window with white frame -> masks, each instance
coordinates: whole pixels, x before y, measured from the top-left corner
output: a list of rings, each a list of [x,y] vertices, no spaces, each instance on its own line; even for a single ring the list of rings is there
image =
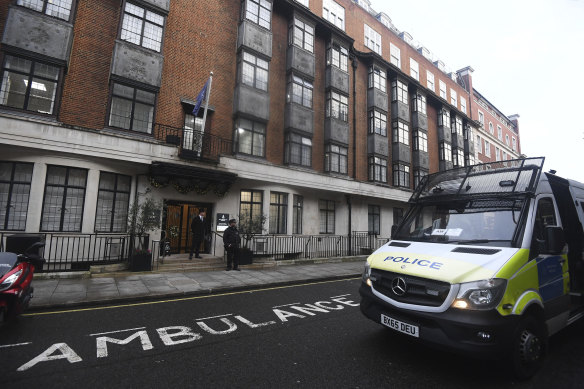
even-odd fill
[[[397,187],[401,187],[410,188],[410,166],[402,163],[393,163],[393,185]]]
[[[491,151],[490,144],[485,138],[484,142],[485,146],[485,156],[490,157],[491,157]]]
[[[260,221],[261,221],[263,212],[262,213],[263,205],[263,191],[253,190],[242,190],[240,194],[239,220],[242,225],[248,223],[253,230],[249,232],[256,234],[263,234]]]
[[[438,116],[438,125],[441,126],[450,128],[451,123],[450,120],[450,111],[447,109],[441,109]]]
[[[494,127],[492,123],[493,122],[489,122],[489,131],[491,135],[494,135]]]
[[[444,82],[441,80],[439,80],[439,91],[440,97],[444,99],[445,101],[447,98],[447,91],[445,82]]]
[[[479,153],[483,154],[482,141],[480,135],[478,135],[477,134],[476,139],[475,147],[478,152]]]
[[[331,90],[326,95],[326,117],[330,117],[346,122],[348,121],[348,97],[344,95]]]
[[[483,112],[479,110],[478,113],[479,122],[484,129],[484,114]]]
[[[314,28],[310,25],[298,18],[294,18],[294,23],[290,25],[289,30],[289,36],[290,44],[299,47],[312,53],[314,50]]]
[[[512,150],[515,151],[516,151],[517,147],[517,141],[515,137],[512,137]]]
[[[343,174],[347,174],[347,160],[348,148],[332,144],[328,144],[325,148],[325,171]]]
[[[419,151],[428,152],[428,147],[427,134],[425,131],[419,130],[415,130],[412,132],[413,144],[413,150],[415,151]]]
[[[387,136],[387,115],[384,113],[375,109],[370,111],[369,112],[369,134],[378,134],[382,136]]]
[[[401,58],[400,49],[392,43],[390,43],[390,62],[394,65],[399,68],[401,68]]]
[[[387,181],[387,160],[383,158],[375,156],[371,156],[368,161],[369,169],[369,179],[370,181],[386,183]]]
[[[397,101],[401,102],[405,104],[408,104],[408,94],[407,85],[398,79],[392,81],[392,101]]]
[[[393,143],[401,143],[405,145],[409,145],[409,125],[401,121],[392,121],[392,135],[393,135],[392,139]]]
[[[507,153],[504,151],[502,151],[502,160],[505,161],[509,158],[507,158]]]
[[[284,161],[288,164],[310,167],[312,166],[311,162],[312,158],[312,139],[292,133],[287,133],[285,139],[285,146]]]
[[[333,0],[323,0],[323,18],[327,20],[333,24],[340,29],[344,31],[345,27],[345,9]]]
[[[365,46],[380,55],[382,55],[381,39],[381,35],[366,24],[364,25]]]
[[[460,97],[460,108],[462,112],[466,114],[467,112],[466,99],[461,96]]]
[[[369,66],[368,88],[375,88],[383,92],[386,92],[386,75],[385,71],[375,66]]]
[[[156,51],[160,53],[163,34],[164,22],[164,16],[134,4],[127,2],[125,5],[124,10],[120,39]]]
[[[464,167],[465,162],[464,157],[464,153],[463,149],[459,148],[453,150],[453,166],[456,167]]]
[[[457,133],[456,134],[461,137],[463,136],[463,132],[462,119],[459,117],[455,115],[452,119],[451,124],[451,130],[453,134]]]
[[[446,161],[451,162],[452,160],[452,151],[451,146],[450,144],[445,142],[441,142],[440,145],[439,155],[440,161]]]
[[[435,83],[434,74],[427,70],[427,87],[434,92],[435,92]]]
[[[497,147],[495,147],[495,159],[496,161],[500,161],[501,157],[500,159],[500,149]]]
[[[241,80],[243,84],[265,91],[268,89],[268,68],[269,64],[266,60],[244,51],[241,57]]]
[[[418,62],[411,58],[410,59],[410,76],[419,81],[419,67]]]
[[[415,112],[417,112],[425,115],[427,113],[426,106],[426,96],[420,93],[416,93],[416,94],[412,100],[414,113]]]
[[[242,7],[242,11],[244,15],[245,19],[249,20],[269,30],[270,30],[271,26],[271,22],[272,2],[265,0],[245,0],[245,8]]]
[[[288,79],[287,94],[287,103],[293,102],[304,106],[308,108],[312,108],[313,92],[313,86],[311,82],[293,74],[291,74]]]
[[[235,134],[234,138],[236,144],[235,149],[237,153],[245,154],[262,157],[265,155],[265,124],[242,118],[238,120],[238,124],[235,130]]]
[[[51,16],[68,21],[70,18],[72,7],[73,0],[18,0],[17,5],[25,7],[45,14]]]
[[[510,146],[510,139],[508,134],[506,134],[505,137],[505,142],[507,146]]]
[[[348,71],[348,50],[344,47],[336,43],[333,43],[329,45],[327,52],[327,64],[334,66],[346,72]]]
[[[453,106],[457,107],[457,92],[453,89],[451,87],[450,92],[450,102]]]
[[[497,136],[500,141],[502,141],[503,137],[502,130],[501,126],[497,125]]]

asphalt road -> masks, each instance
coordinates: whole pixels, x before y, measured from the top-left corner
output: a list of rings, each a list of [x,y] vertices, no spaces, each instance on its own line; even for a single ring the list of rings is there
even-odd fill
[[[548,359],[542,371],[532,381],[516,382],[505,373],[497,363],[479,361],[428,348],[363,317],[358,308],[358,279],[261,290],[112,307],[89,308],[63,312],[37,312],[24,316],[0,329],[0,387],[84,388],[91,387],[132,388],[168,387],[293,388],[317,387],[332,388],[526,388],[580,388],[584,379],[584,325],[579,323],[552,338]]]

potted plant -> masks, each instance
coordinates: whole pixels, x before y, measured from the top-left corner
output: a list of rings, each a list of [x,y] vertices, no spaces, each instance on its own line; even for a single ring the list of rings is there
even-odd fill
[[[149,248],[149,236],[147,233],[160,227],[160,212],[161,208],[159,204],[148,196],[140,205],[136,200],[130,208],[128,222],[128,232],[130,236],[130,257],[129,259],[131,271],[148,271],[152,269],[152,254]]]
[[[268,218],[264,215],[259,215],[252,218],[248,214],[239,215],[239,229],[240,235],[243,240],[243,246],[239,250],[239,265],[251,264],[253,260],[253,252],[249,245],[254,236],[263,233],[265,223]]]

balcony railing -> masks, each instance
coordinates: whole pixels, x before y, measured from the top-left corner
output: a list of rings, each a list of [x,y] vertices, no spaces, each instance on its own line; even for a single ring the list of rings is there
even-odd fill
[[[180,128],[159,124],[155,124],[154,129],[154,134],[155,138],[169,144],[179,147],[179,157],[191,160],[199,160],[217,162],[220,154],[228,154],[232,152],[232,141],[220,137],[206,132],[185,128]]]

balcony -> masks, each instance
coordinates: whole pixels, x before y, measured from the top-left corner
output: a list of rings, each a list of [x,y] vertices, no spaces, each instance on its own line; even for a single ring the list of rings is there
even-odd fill
[[[230,154],[232,151],[232,141],[220,137],[209,133],[190,129],[172,127],[160,124],[155,124],[154,129],[154,137],[166,143],[179,147],[179,157],[186,160],[194,160],[214,163],[218,162],[220,154]]]

